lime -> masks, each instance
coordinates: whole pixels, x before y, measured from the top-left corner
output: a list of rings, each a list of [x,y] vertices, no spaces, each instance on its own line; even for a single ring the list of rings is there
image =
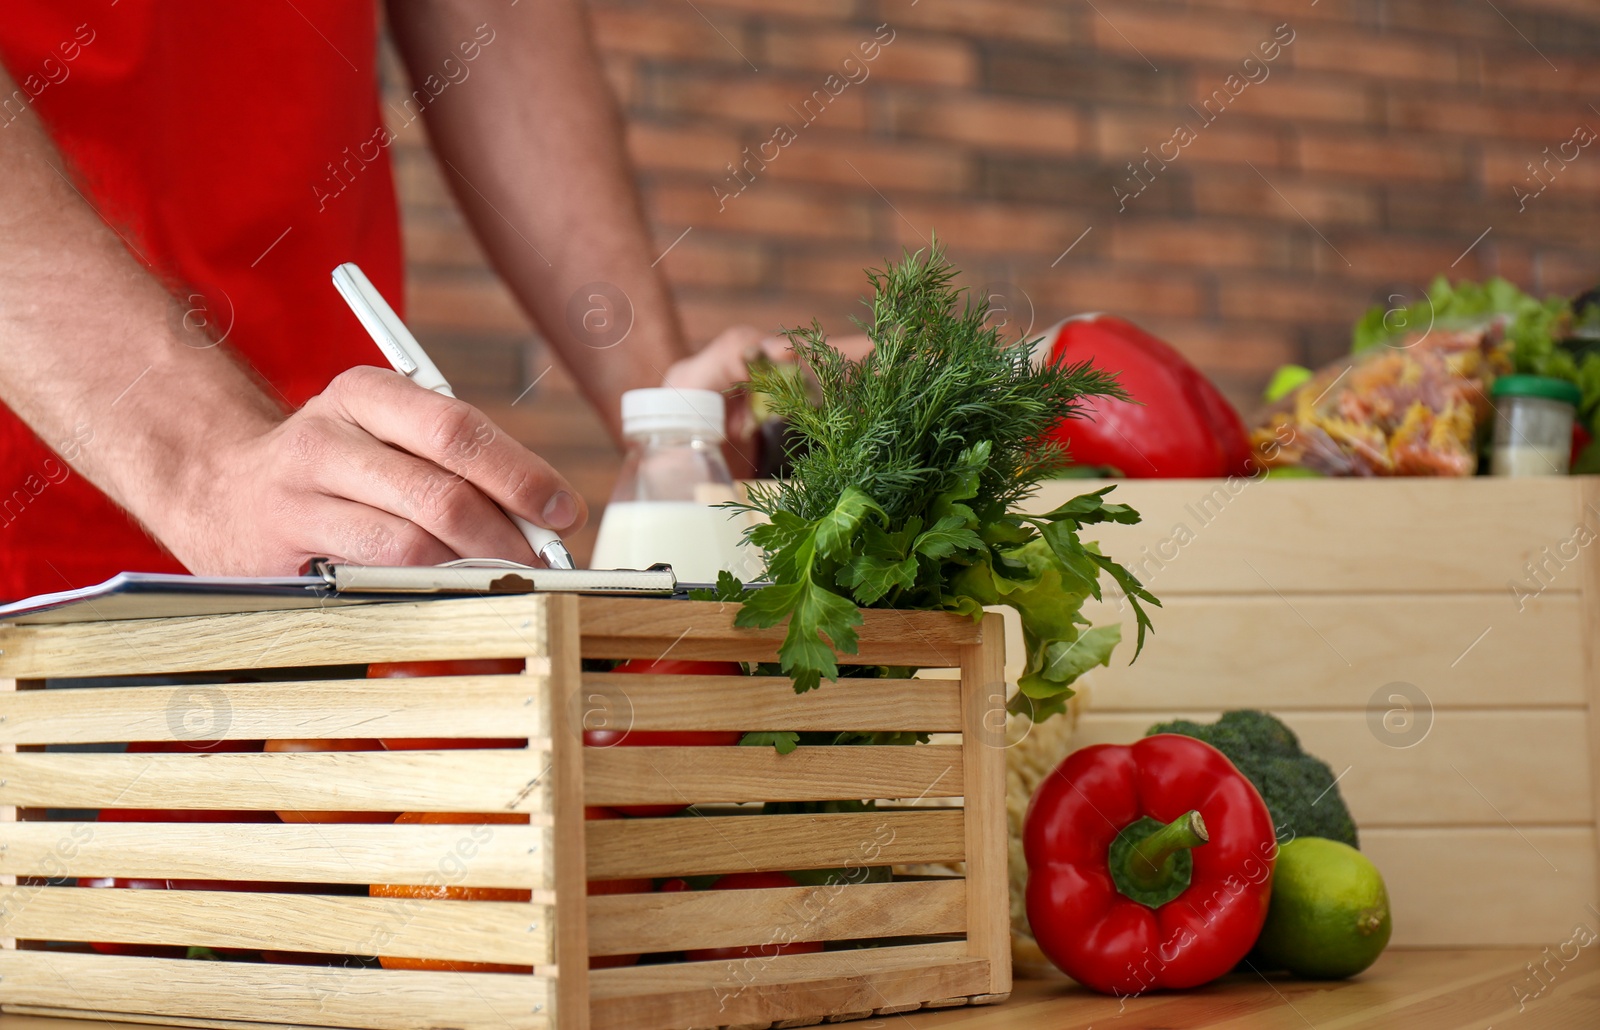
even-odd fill
[[[1266,478],[1285,479],[1324,478],[1323,474],[1314,470],[1298,466],[1280,466],[1267,469]]]
[[[1357,850],[1339,841],[1309,837],[1292,840],[1279,849],[1267,919],[1254,951],[1264,964],[1307,978],[1334,979],[1352,976],[1368,968],[1385,948],[1392,931],[1387,891],[1377,868]]]

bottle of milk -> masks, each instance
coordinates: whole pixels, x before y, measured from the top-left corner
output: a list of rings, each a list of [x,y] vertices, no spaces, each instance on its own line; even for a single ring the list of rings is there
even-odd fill
[[[657,388],[628,391],[621,400],[623,427],[628,449],[617,484],[603,515],[591,564],[596,569],[642,569],[659,562],[670,563],[680,582],[711,583],[724,568],[747,581],[759,574],[759,556],[742,539],[748,516],[716,505],[736,498],[733,482],[720,448],[724,429],[724,398],[718,393],[704,390]]]

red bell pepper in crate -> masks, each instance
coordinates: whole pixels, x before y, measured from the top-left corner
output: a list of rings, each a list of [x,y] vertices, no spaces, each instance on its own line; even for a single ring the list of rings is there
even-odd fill
[[[1132,996],[1152,989],[1197,987],[1231,970],[1251,949],[1265,921],[1277,845],[1271,816],[1255,788],[1218,749],[1192,738],[1161,733],[1128,746],[1096,745],[1073,752],[1039,787],[1028,809],[1023,836],[1029,875],[1025,903],[1031,928],[1043,953],[1065,973],[1094,990]]]

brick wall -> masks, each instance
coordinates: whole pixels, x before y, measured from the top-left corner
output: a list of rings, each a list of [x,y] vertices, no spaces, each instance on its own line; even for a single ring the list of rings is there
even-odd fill
[[[819,319],[843,330],[863,288],[860,269],[939,233],[972,286],[1003,283],[1011,308],[1040,328],[1071,313],[1097,308],[1130,317],[1171,340],[1248,411],[1271,369],[1286,360],[1318,364],[1347,347],[1349,325],[1369,304],[1395,293],[1414,295],[1438,271],[1465,278],[1501,274],[1534,291],[1574,292],[1600,280],[1600,146],[1559,148],[1587,128],[1600,133],[1600,4],[1590,0],[1019,0],[593,0],[594,19],[609,73],[629,118],[629,143],[660,248],[687,232],[662,262],[697,340],[740,320],[769,329]],[[396,151],[406,216],[412,318],[464,395],[504,413],[509,427],[575,477],[597,511],[609,490],[616,458],[505,292],[486,271],[416,131]],[[795,136],[762,168],[728,174],[782,126]],[[538,386],[513,410],[508,404],[542,373]]]

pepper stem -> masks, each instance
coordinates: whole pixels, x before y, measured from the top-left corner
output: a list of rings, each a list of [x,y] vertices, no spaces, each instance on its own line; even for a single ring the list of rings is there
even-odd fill
[[[1207,842],[1210,836],[1198,811],[1191,810],[1170,823],[1163,824],[1147,817],[1127,826],[1112,843],[1108,856],[1110,871],[1119,891],[1132,899],[1155,908],[1173,899],[1189,886],[1192,873],[1190,850]]]

